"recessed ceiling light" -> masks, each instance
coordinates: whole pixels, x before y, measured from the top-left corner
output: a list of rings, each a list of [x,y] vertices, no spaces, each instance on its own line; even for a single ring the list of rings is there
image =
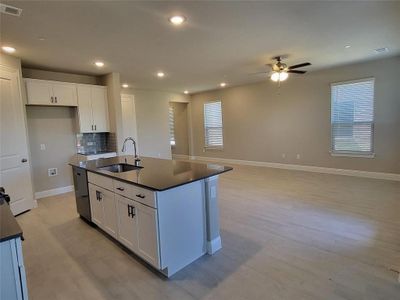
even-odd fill
[[[348,49],[352,46],[350,45],[346,45],[345,48]]]
[[[17,50],[15,48],[8,46],[3,46],[2,49],[4,51],[7,53],[13,53]]]
[[[169,20],[172,24],[178,26],[182,24],[186,21],[186,18],[184,16],[178,15],[177,15],[170,17]]]
[[[227,83],[224,82],[220,83],[221,88],[222,87],[225,87],[227,85],[225,84]]]
[[[157,73],[157,75],[160,79],[161,78],[165,76],[165,73],[160,71]]]
[[[38,37],[39,42],[40,41],[44,41],[46,39],[43,37]]]
[[[123,88],[128,88],[130,86],[126,83],[125,83],[123,84],[122,85]]]
[[[104,66],[104,62],[100,61],[96,61],[94,64],[98,67],[103,67]]]
[[[189,92],[190,91],[186,90],[185,89],[184,94],[189,94]]]

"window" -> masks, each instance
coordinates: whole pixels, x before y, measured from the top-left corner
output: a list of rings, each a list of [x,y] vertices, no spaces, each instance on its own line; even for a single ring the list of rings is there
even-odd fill
[[[212,148],[223,148],[223,131],[222,118],[222,114],[221,101],[216,102],[210,102],[204,104],[204,116],[205,138],[205,147]]]
[[[332,154],[357,155],[373,156],[374,108],[374,79],[365,79],[363,80],[333,84],[331,86],[331,127],[332,149]]]
[[[175,143],[175,138],[174,117],[174,108],[171,106],[169,106],[169,123],[170,141],[170,145],[173,146],[177,143]]]

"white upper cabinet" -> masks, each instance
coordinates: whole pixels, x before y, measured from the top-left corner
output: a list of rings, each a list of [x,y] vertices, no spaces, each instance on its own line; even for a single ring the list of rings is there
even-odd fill
[[[109,132],[109,120],[108,109],[107,92],[107,88],[102,86],[88,85],[77,85],[78,103],[79,132],[83,133],[98,132]]]
[[[95,128],[95,132],[109,132],[109,120],[108,109],[107,92],[107,88],[98,86],[94,86],[91,88],[92,96],[92,109],[93,121]]]
[[[77,106],[77,97],[76,84],[64,83],[58,83],[56,82],[52,84],[53,93],[55,105],[66,106]]]
[[[61,106],[77,106],[77,97],[76,84],[72,83],[59,82],[55,81],[40,80],[36,79],[25,79],[26,84],[27,98],[27,103],[31,105],[38,105]]]

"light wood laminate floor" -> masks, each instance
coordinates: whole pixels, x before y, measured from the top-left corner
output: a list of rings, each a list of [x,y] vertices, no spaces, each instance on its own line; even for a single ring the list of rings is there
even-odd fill
[[[24,231],[25,240],[23,246],[29,293],[32,300],[83,299],[248,299],[400,299],[400,284],[397,280],[400,266],[400,182],[255,167],[236,166],[234,171],[220,176],[220,208],[223,249],[213,256],[204,256],[168,280],[128,253],[101,233],[78,218],[73,193],[38,200],[39,207],[17,218]]]

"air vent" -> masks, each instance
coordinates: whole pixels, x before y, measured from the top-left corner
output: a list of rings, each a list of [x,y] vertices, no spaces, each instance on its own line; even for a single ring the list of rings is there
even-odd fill
[[[22,9],[18,8],[8,5],[0,3],[0,12],[6,14],[15,16],[19,17],[21,14],[22,13]]]
[[[374,50],[374,52],[379,54],[388,52],[390,50],[386,47],[382,47],[384,48],[378,48]]]

